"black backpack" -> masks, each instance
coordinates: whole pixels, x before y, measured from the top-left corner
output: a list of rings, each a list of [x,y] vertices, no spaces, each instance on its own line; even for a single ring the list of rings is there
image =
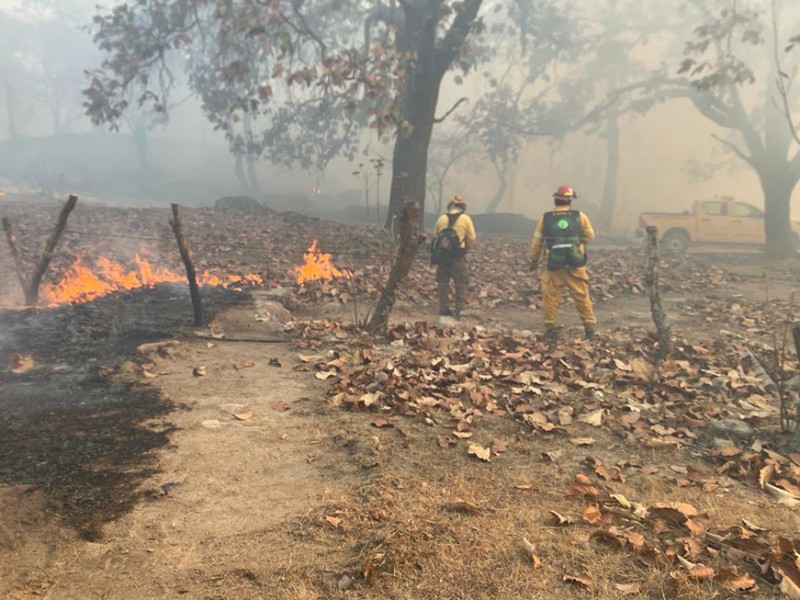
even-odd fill
[[[443,264],[450,263],[464,256],[465,251],[461,246],[461,241],[457,233],[454,229],[455,224],[462,213],[457,214],[448,214],[448,226],[440,231],[434,238],[431,243],[431,264],[439,266]]]
[[[581,251],[580,246],[583,242],[584,234],[580,212],[573,210],[568,211],[554,211],[546,213],[543,218],[543,233],[548,251],[547,269],[553,271],[568,268],[584,267],[587,262],[587,255],[585,249]]]

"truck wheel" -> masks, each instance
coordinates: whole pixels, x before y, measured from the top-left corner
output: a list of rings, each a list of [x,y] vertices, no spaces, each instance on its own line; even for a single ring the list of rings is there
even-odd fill
[[[667,252],[673,254],[681,254],[685,252],[691,243],[689,237],[685,232],[676,230],[671,230],[664,235],[661,241],[662,248]]]

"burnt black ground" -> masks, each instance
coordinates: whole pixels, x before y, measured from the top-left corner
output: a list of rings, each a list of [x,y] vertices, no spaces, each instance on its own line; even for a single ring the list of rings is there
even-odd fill
[[[0,369],[0,482],[11,485],[28,485],[45,493],[53,510],[85,539],[96,540],[102,536],[102,525],[128,512],[142,497],[142,483],[158,469],[154,451],[168,444],[173,426],[164,418],[177,407],[147,387],[133,386],[110,375],[121,363],[135,354],[136,347],[143,343],[175,337],[192,321],[186,286],[166,285],[151,289],[142,289],[113,295],[89,303],[35,311],[7,311],[0,314],[0,365],[8,365],[14,353],[33,354],[36,366],[24,374],[13,374],[6,368]],[[246,300],[247,294],[217,289],[203,291],[209,316],[222,307]]]

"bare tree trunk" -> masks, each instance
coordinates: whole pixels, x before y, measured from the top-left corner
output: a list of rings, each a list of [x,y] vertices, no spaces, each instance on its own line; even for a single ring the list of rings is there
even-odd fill
[[[773,163],[758,171],[765,199],[765,218],[766,254],[771,257],[780,258],[791,256],[796,253],[796,242],[791,227],[790,213],[792,192],[796,186],[798,174],[791,172],[790,162],[776,158]]]
[[[24,275],[24,271],[15,237],[10,219],[7,217],[2,217],[2,226],[5,233],[8,245],[10,249],[15,266],[16,272],[24,295],[28,287],[27,286]]]
[[[610,234],[613,228],[616,205],[620,160],[620,143],[619,120],[618,115],[612,115],[606,121],[605,133],[607,148],[607,159],[604,184],[600,210],[599,221],[600,230],[606,234]]]
[[[499,187],[490,201],[486,210],[487,213],[495,213],[499,205],[505,197],[508,188],[509,178],[509,166],[507,162],[503,162],[501,166],[496,160],[492,162],[495,169],[499,182]]]
[[[369,324],[368,329],[371,334],[378,334],[384,332],[387,328],[390,314],[396,300],[398,287],[409,273],[420,244],[419,221],[420,205],[416,202],[411,201],[405,203],[401,217],[400,232],[400,244],[393,262],[388,279]]]
[[[184,264],[187,275],[194,315],[194,325],[199,327],[203,325],[203,315],[202,302],[196,277],[196,273],[186,241],[183,232],[179,204],[171,204],[172,209],[173,219],[169,222],[175,235],[181,257]]]
[[[655,363],[657,367],[668,355],[671,349],[671,333],[660,297],[659,284],[659,257],[657,237],[657,226],[647,226],[646,231],[647,270],[645,277],[645,284],[648,288],[652,318],[656,327],[658,346],[655,356]]]
[[[235,161],[234,167],[236,176],[239,181],[245,195],[252,195],[252,190],[244,170],[244,164],[242,155],[238,153],[234,155]]]
[[[252,116],[248,111],[244,111],[242,123],[245,135],[246,158],[247,168],[247,172],[251,191],[258,201],[263,200],[263,194],[257,173],[256,166],[257,155],[255,153],[255,145],[253,142]]]

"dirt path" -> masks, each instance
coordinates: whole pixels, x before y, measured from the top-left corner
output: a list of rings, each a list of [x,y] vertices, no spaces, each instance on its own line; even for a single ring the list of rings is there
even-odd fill
[[[320,385],[312,376],[299,377],[288,367],[297,361],[285,344],[214,343],[190,340],[167,348],[168,358],[152,353],[155,388],[179,407],[165,418],[175,426],[170,447],[158,453],[160,472],[145,483],[149,500],[137,506],[132,513],[106,526],[100,542],[88,543],[59,523],[45,498],[23,486],[0,488],[0,514],[4,514],[0,543],[4,550],[0,573],[0,597],[27,598],[35,593],[51,598],[162,598],[186,593],[191,597],[204,597],[207,589],[255,586],[252,573],[267,555],[275,551],[273,532],[281,524],[301,516],[347,484],[345,467],[320,450],[332,424],[320,420]],[[265,335],[256,328],[251,307],[231,311],[218,321],[230,337]],[[206,376],[193,376],[194,366],[205,366]],[[271,358],[281,362],[286,367],[269,366]]]

